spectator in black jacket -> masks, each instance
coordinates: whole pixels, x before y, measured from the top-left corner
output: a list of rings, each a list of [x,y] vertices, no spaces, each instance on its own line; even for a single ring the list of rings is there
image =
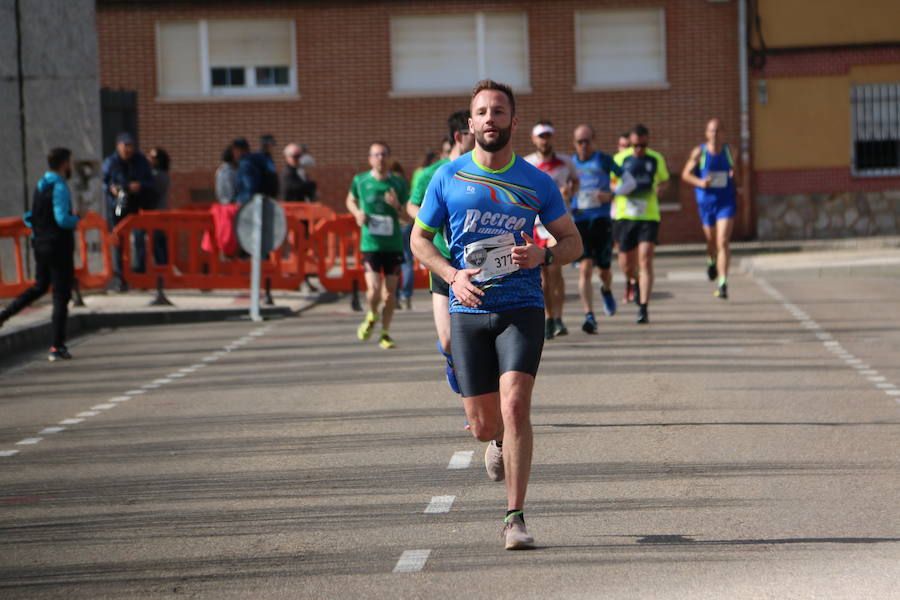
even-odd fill
[[[284,201],[293,202],[313,202],[316,198],[316,183],[311,179],[306,167],[314,163],[311,156],[305,153],[302,147],[295,143],[290,143],[283,150],[285,165],[282,177],[281,186]]]
[[[103,161],[102,176],[106,199],[107,221],[111,229],[128,215],[137,213],[140,209],[149,210],[155,209],[157,200],[156,182],[149,163],[145,156],[135,148],[135,139],[129,132],[123,132],[118,135],[116,142],[116,151]],[[145,232],[141,230],[134,230],[133,235],[135,251],[133,268],[134,272],[144,272],[146,263]],[[117,249],[113,252],[114,284],[122,292],[128,288],[122,276],[121,250]]]
[[[277,171],[268,149],[274,144],[274,140],[269,136],[263,136],[261,144],[262,148],[260,152],[250,153],[248,141],[243,138],[236,138],[233,142],[232,146],[235,156],[239,156],[237,191],[236,199],[241,205],[252,199],[255,194],[260,193],[273,198],[277,198],[279,184]]]

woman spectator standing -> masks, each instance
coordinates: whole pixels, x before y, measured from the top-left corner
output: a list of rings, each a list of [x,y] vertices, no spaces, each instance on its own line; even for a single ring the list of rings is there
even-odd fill
[[[233,228],[233,220],[240,206],[237,202],[238,161],[232,143],[223,150],[221,162],[215,173],[215,193],[217,202],[209,208],[213,219],[213,231],[204,236],[201,248],[207,252],[217,252],[220,262],[235,254],[237,247],[237,242]]]

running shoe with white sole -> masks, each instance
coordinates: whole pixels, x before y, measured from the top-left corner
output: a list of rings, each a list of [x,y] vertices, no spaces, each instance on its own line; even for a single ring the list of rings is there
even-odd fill
[[[717,290],[714,293],[715,296],[723,300],[728,299],[727,284],[723,284],[718,286]]]
[[[568,335],[568,331],[563,323],[561,318],[557,318],[559,319],[554,319],[554,337],[556,337]]]
[[[498,446],[496,441],[491,441],[488,445],[485,452],[484,459],[485,466],[488,476],[491,480],[496,482],[503,481],[505,477],[505,471],[502,453],[502,447]]]
[[[381,334],[379,341],[379,346],[383,349],[392,349],[396,347],[395,343],[388,334],[384,333],[386,334]]]
[[[534,549],[534,539],[527,531],[521,511],[510,515],[504,521],[503,528],[500,535],[505,538],[505,549],[512,550]]]
[[[61,346],[57,347],[50,347],[48,355],[48,359],[50,362],[54,362],[58,360],[67,360],[72,359],[72,355],[70,354],[65,346]]]

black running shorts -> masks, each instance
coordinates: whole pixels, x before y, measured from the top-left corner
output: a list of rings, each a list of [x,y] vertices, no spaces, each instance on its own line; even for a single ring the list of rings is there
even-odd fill
[[[658,244],[659,221],[635,220],[625,220],[616,220],[614,224],[614,233],[615,239],[619,246],[619,251],[624,252],[628,252],[634,249],[642,242],[649,242],[655,245]]]
[[[398,275],[405,258],[402,252],[378,251],[372,252],[363,252],[363,262],[367,270],[377,273],[382,273],[386,276],[393,275]]]
[[[429,272],[430,280],[430,289],[431,293],[449,297],[449,292],[450,288],[448,283],[442,278],[434,273]]]
[[[451,313],[451,345],[457,380],[463,397],[470,397],[499,391],[499,379],[502,374],[511,371],[519,371],[535,376],[540,362],[544,340],[544,309],[539,307],[527,307],[494,313],[473,314],[467,313]]]
[[[603,269],[610,269],[613,237],[612,236],[612,222],[610,218],[600,217],[576,222],[576,226],[581,236],[584,252],[581,259],[591,259],[596,267]]]

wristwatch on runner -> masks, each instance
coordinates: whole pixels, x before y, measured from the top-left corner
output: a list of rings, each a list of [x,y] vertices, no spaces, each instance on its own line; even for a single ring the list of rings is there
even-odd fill
[[[550,248],[545,248],[545,252],[544,265],[552,265],[554,261],[554,256]]]

